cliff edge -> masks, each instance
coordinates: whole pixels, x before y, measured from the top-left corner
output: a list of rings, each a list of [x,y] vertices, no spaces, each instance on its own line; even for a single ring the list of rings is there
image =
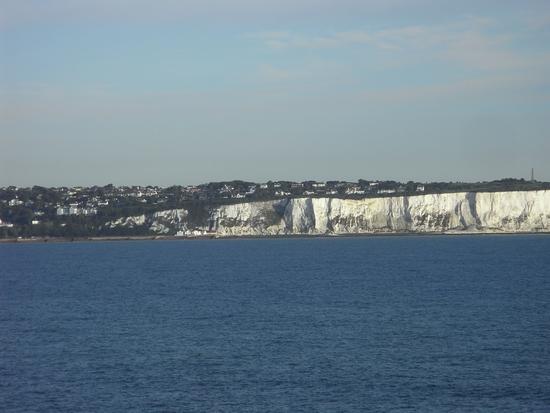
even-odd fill
[[[182,209],[161,211],[154,214],[123,218],[106,224],[109,228],[145,225],[152,233],[188,236],[210,235],[219,236],[256,236],[395,233],[450,233],[457,232],[488,233],[550,232],[550,190],[533,191],[495,192],[465,192],[359,199],[319,198],[295,198],[262,202],[248,202],[210,207],[207,216],[198,220],[193,218],[191,212]]]

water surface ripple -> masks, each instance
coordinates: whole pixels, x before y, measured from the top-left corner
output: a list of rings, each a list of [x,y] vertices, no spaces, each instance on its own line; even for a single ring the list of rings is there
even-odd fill
[[[0,245],[0,410],[7,412],[208,412],[411,411],[550,412],[550,236],[412,236],[400,237],[113,242]]]

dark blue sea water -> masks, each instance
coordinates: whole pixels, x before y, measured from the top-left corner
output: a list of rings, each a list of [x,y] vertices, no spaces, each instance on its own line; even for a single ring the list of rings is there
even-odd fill
[[[0,410],[4,412],[218,412],[387,411],[550,412],[550,236],[410,236],[400,237],[123,242],[0,245]]]

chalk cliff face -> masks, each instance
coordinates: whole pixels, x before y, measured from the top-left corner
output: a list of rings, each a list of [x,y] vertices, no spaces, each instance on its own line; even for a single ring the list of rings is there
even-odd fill
[[[114,221],[108,222],[106,225],[107,228],[113,228],[120,227],[133,228],[142,226],[146,226],[149,230],[159,234],[168,234],[182,229],[182,228],[186,229],[186,219],[188,216],[188,212],[184,209],[173,209],[162,211],[147,215],[142,215],[120,218]]]
[[[191,227],[187,222],[188,214],[185,210],[162,211],[152,216],[130,217],[109,223],[112,227],[137,222],[149,225],[151,230],[158,233],[177,233],[183,235],[247,236],[309,234],[357,234],[413,232],[421,233],[478,232],[550,232],[550,191],[520,191],[516,192],[430,194],[426,195],[372,198],[358,200],[330,198],[298,198],[274,201],[243,203],[210,208],[209,217],[200,225]]]

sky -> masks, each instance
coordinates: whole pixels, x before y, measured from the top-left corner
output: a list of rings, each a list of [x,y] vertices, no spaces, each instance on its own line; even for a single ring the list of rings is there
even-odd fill
[[[511,177],[528,178],[533,167],[538,180],[550,180],[550,1],[466,0],[232,0],[0,0],[0,186],[143,185],[184,185],[238,179],[262,182],[269,180],[389,179],[403,181],[481,181]]]

